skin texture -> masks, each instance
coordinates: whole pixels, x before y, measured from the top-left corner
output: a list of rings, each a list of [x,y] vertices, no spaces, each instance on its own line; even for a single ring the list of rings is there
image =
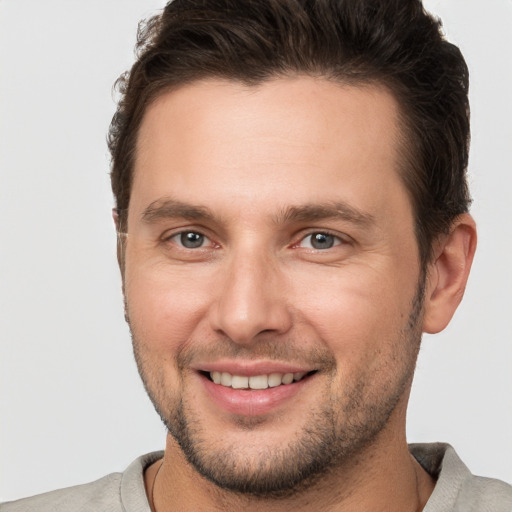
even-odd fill
[[[166,454],[155,482],[156,466],[147,472],[147,488],[154,489],[155,509],[164,510],[166,501],[178,510],[221,510],[238,505],[250,510],[310,509],[313,502],[321,510],[421,510],[434,484],[408,453],[405,438],[406,407],[422,330],[433,333],[445,327],[462,297],[475,246],[475,225],[468,215],[455,221],[452,233],[437,242],[435,260],[424,273],[420,267],[411,203],[398,174],[398,115],[395,100],[386,90],[375,87],[356,88],[305,77],[273,80],[254,87],[218,80],[202,81],[162,95],[147,110],[139,135],[134,180],[123,250],[126,305],[138,366],[148,393],[169,430]],[[250,375],[285,370],[315,372],[300,383],[290,385],[283,398],[269,399],[265,391],[248,396],[252,391],[211,394],[212,384],[203,373],[213,370]],[[194,234],[198,247],[184,247],[182,233]],[[327,234],[327,246],[313,246],[312,234]],[[228,404],[240,399],[240,408]]]

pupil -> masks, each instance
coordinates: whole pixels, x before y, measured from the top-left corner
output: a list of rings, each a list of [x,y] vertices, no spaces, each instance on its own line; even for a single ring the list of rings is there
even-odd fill
[[[334,241],[334,236],[323,233],[317,233],[312,236],[312,246],[316,249],[327,249],[333,247]]]
[[[186,232],[181,234],[181,242],[184,247],[189,248],[196,248],[202,245],[204,240],[204,236],[200,234],[192,232]]]

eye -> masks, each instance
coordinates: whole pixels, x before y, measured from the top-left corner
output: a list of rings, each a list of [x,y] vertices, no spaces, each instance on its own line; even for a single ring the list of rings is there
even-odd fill
[[[342,240],[338,237],[334,235],[328,233],[322,232],[315,232],[310,234],[303,238],[299,244],[300,247],[308,248],[318,250],[322,250],[329,249],[342,243]]]
[[[209,239],[205,236],[200,233],[192,231],[185,231],[172,236],[169,240],[187,249],[194,249],[204,247],[207,243],[211,243]]]

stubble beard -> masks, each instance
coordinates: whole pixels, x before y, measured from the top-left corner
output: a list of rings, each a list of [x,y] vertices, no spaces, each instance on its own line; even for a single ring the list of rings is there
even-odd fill
[[[367,382],[362,379],[345,388],[343,394],[330,397],[326,403],[308,412],[307,426],[285,445],[277,447],[273,445],[258,447],[258,457],[248,458],[244,451],[245,445],[228,447],[211,439],[208,433],[208,426],[197,411],[188,403],[186,398],[164,388],[163,378],[151,374],[151,365],[145,364],[140,342],[132,332],[135,359],[146,390],[164,424],[181,449],[186,459],[197,472],[220,488],[240,494],[257,498],[285,499],[303,492],[316,484],[319,480],[335,470],[356,465],[361,454],[376,441],[399,402],[407,393],[411,383],[421,340],[421,322],[423,315],[424,277],[419,283],[407,323],[397,336],[395,357],[401,359],[399,378],[391,376],[387,388],[368,393]],[[258,430],[259,420],[240,420],[238,427],[249,432]],[[333,372],[337,371],[332,360]]]

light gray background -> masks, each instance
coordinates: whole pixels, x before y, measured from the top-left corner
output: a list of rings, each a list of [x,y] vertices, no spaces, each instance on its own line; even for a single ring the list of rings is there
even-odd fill
[[[110,91],[115,78],[131,64],[137,21],[163,6],[163,0],[0,0],[0,392],[0,501],[95,479],[109,472],[122,470],[139,454],[164,447],[165,431],[140,385],[131,352],[130,339],[123,317],[119,277],[115,259],[115,234],[110,218],[111,200],[105,135],[114,107]],[[424,340],[410,406],[408,430],[410,441],[449,441],[475,473],[512,481],[512,270],[512,207],[509,199],[512,188],[512,1],[504,0],[428,0],[425,6],[442,17],[448,37],[462,47],[472,74],[473,138],[470,171],[474,202],[473,212],[479,225],[479,248],[464,303],[446,332]]]

